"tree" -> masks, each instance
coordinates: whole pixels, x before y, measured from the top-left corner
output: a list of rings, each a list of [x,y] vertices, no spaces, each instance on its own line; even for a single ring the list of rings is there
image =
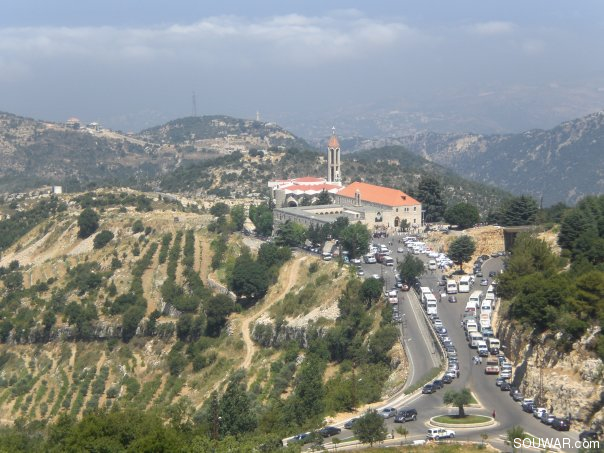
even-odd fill
[[[450,389],[445,392],[443,399],[444,404],[454,406],[458,408],[458,417],[462,418],[465,417],[464,406],[468,405],[472,400],[472,396],[470,391],[467,387],[462,389],[456,390]]]
[[[226,216],[229,212],[229,206],[223,202],[217,202],[219,203],[215,203],[210,209],[210,213],[214,216],[217,217],[221,217]]]
[[[404,437],[405,441],[409,433],[408,429],[402,426],[398,426],[395,431],[402,437]],[[402,441],[401,444],[402,446]]]
[[[475,250],[476,246],[474,240],[470,236],[464,235],[459,237],[452,241],[449,247],[448,254],[452,261],[460,266],[460,269],[462,269],[463,263],[470,261]]]
[[[124,312],[122,322],[122,338],[125,343],[131,340],[134,336],[140,322],[144,316],[145,312],[145,308],[137,305],[138,306],[131,306]]]
[[[93,241],[93,245],[95,249],[100,249],[102,248],[114,238],[114,234],[110,231],[106,230],[104,230],[95,236],[95,237]]]
[[[253,259],[248,250],[244,250],[242,254],[236,259],[233,269],[229,284],[230,289],[236,294],[238,298],[259,299],[265,295],[269,285],[269,278],[265,267]]]
[[[322,190],[314,203],[316,205],[328,205],[332,203],[332,202],[331,198],[329,194],[326,190]]]
[[[478,209],[475,205],[468,203],[459,203],[452,206],[447,209],[444,214],[444,219],[449,223],[453,225],[457,225],[459,229],[465,229],[473,226],[480,221],[480,217]]]
[[[79,230],[78,237],[84,239],[90,236],[98,229],[99,225],[99,215],[91,208],[85,208],[80,214],[78,218],[78,222]]]
[[[425,267],[423,261],[413,255],[407,254],[403,260],[398,266],[398,270],[402,280],[409,285],[413,284],[417,278],[421,276],[425,271]]]
[[[250,395],[246,392],[245,383],[245,374],[242,372],[237,372],[232,376],[226,389],[219,401],[219,409],[222,419],[219,427],[221,435],[237,435],[253,431],[257,425],[256,413],[253,409]]]
[[[325,361],[315,354],[312,353],[307,355],[298,373],[291,403],[298,423],[302,424],[308,420],[319,419],[323,414],[325,407],[324,399],[325,391],[323,381],[323,376],[325,369]]]
[[[349,252],[350,258],[360,257],[367,253],[371,236],[366,226],[359,223],[355,223],[347,226],[342,231],[340,235],[340,240],[345,250]]]
[[[434,222],[438,221],[442,218],[445,211],[445,204],[442,195],[442,186],[434,177],[428,176],[423,176],[418,185],[417,194],[416,198],[422,202],[422,209],[425,210],[425,216],[424,220],[427,222]]]
[[[538,209],[538,205],[534,199],[525,195],[515,197],[507,201],[502,211],[503,223],[504,226],[515,226],[526,225],[534,223]]]
[[[387,434],[387,430],[384,422],[384,418],[373,409],[368,411],[355,422],[352,429],[357,438],[363,443],[369,443],[371,447],[376,442],[380,442],[386,439]]]
[[[363,300],[367,306],[371,305],[373,303],[378,301],[382,294],[383,284],[382,280],[373,278],[369,278],[364,280],[361,288],[361,295]]]
[[[216,337],[220,335],[220,331],[226,323],[226,317],[236,309],[235,303],[227,295],[219,294],[212,297],[207,301],[205,309],[207,318],[206,331],[206,335],[212,337]]]
[[[144,231],[144,227],[143,223],[141,219],[138,219],[133,223],[132,228],[132,232],[136,234]]]
[[[273,214],[270,208],[267,204],[262,204],[258,206],[250,206],[249,212],[249,216],[253,223],[256,228],[257,234],[261,236],[269,236],[272,234],[273,224]]]
[[[521,426],[516,425],[511,428],[506,432],[507,436],[507,443],[511,445],[514,452],[519,446],[521,447],[523,441],[527,436],[524,430]]]
[[[302,225],[296,222],[288,221],[281,225],[281,226],[277,233],[276,242],[279,245],[284,245],[288,246],[293,247],[299,246],[303,244],[306,238],[306,228]]]
[[[245,214],[245,209],[243,205],[236,205],[231,209],[230,214],[231,220],[236,231],[241,231],[245,222],[246,217]]]

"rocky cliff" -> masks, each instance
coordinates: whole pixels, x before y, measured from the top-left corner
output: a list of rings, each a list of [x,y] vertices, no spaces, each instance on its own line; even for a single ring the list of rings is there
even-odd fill
[[[514,365],[514,385],[518,386],[525,397],[533,397],[540,400],[539,404],[555,414],[561,416],[571,415],[573,422],[588,428],[601,429],[604,425],[604,363],[593,354],[594,341],[597,331],[591,330],[578,342],[565,351],[555,344],[559,336],[554,333],[545,333],[536,337],[531,337],[531,330],[511,321],[502,321],[498,328],[499,338],[506,347],[508,356]]]

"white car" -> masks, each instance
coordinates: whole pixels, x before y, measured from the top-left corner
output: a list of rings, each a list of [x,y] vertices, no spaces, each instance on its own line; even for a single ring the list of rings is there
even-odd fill
[[[376,279],[380,279],[380,276],[377,274],[372,274],[372,278]]]
[[[349,261],[353,264],[361,264],[361,259],[359,258],[354,258]]]
[[[402,253],[404,252],[404,248],[402,247],[398,247],[397,249],[397,253]]]
[[[379,413],[383,418],[390,418],[396,415],[397,410],[393,407],[387,407],[380,410]]]
[[[442,438],[454,438],[455,436],[455,431],[449,429],[439,428],[430,428],[432,429],[428,429],[428,433],[426,437],[429,440],[438,440]]]

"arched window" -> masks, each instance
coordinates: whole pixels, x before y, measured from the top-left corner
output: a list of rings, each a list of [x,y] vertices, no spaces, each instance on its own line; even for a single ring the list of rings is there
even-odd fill
[[[381,212],[377,212],[375,219],[375,222],[382,222],[382,216]]]
[[[400,222],[400,218],[398,217],[397,216],[394,220],[394,227],[399,227]]]

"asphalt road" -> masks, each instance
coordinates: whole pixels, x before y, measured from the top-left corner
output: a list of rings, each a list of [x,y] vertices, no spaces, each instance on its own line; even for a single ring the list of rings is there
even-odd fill
[[[384,407],[415,408],[418,412],[418,421],[408,422],[403,425],[408,431],[407,441],[425,438],[430,417],[443,414],[456,414],[458,409],[443,406],[443,394],[446,389],[469,387],[478,401],[479,406],[467,408],[467,413],[491,416],[494,410],[496,414],[496,424],[487,428],[455,429],[457,438],[476,441],[481,441],[481,435],[486,434],[488,442],[501,449],[510,450],[503,442],[507,431],[514,426],[521,426],[525,431],[538,438],[558,440],[561,445],[574,445],[578,438],[577,431],[559,432],[535,419],[532,415],[522,411],[519,403],[513,401],[507,392],[502,392],[495,384],[496,376],[484,374],[484,365],[474,365],[471,361],[477,350],[469,348],[460,320],[470,293],[478,288],[486,293],[486,287],[480,287],[478,278],[469,293],[457,294],[458,303],[450,303],[445,300],[438,304],[439,316],[447,330],[457,349],[460,367],[460,377],[444,388],[431,395],[413,395],[409,397],[399,396],[388,401]],[[399,292],[399,312],[403,315],[402,337],[412,368],[406,388],[421,380],[424,375],[440,363],[440,358],[428,330],[415,294],[413,290],[407,293]],[[385,279],[385,290],[394,287],[394,269],[380,264],[362,264],[366,279],[375,274]],[[442,288],[436,285],[441,275],[441,271],[433,271],[426,274],[421,280],[421,285],[431,287],[437,297]],[[405,255],[396,252],[397,247],[404,245],[398,243],[398,235],[384,239],[374,239],[373,243],[393,243],[390,247],[393,256],[401,260]],[[491,258],[483,264],[483,272],[486,277],[490,271],[500,271],[503,264],[502,258]],[[393,432],[398,425],[391,418],[386,420],[388,431]],[[354,436],[350,430],[343,430],[338,437],[342,440]],[[562,448],[561,451],[577,451],[577,448]],[[426,256],[419,255],[418,256],[427,262]],[[524,395],[530,397],[535,395]]]

